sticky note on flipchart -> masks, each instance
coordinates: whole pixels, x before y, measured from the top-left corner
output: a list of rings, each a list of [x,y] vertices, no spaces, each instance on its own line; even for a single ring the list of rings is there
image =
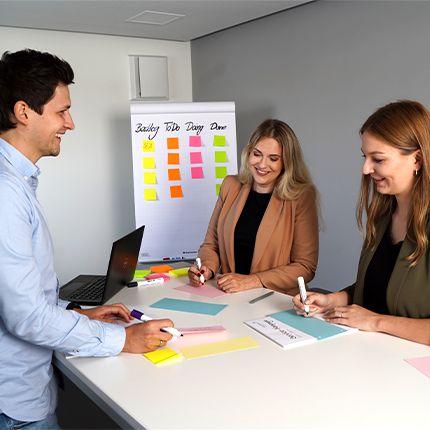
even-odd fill
[[[201,147],[201,136],[189,136],[189,146],[192,147]]]
[[[215,146],[226,146],[226,140],[225,136],[221,135],[214,135],[213,144]]]
[[[173,350],[167,347],[165,348],[156,350],[151,352],[146,353],[142,354],[155,365],[171,363],[172,361],[176,361],[177,359],[181,358],[181,354],[179,354]]]
[[[193,164],[199,164],[203,163],[202,157],[202,153],[200,152],[190,152],[190,163]]]
[[[215,315],[222,311],[227,305],[221,304],[201,302],[195,301],[174,299],[168,298],[163,298],[150,306],[150,307],[177,311],[193,313],[209,315]]]
[[[204,178],[203,168],[201,167],[191,167],[191,175],[192,179],[200,179]]]
[[[215,158],[215,162],[220,163],[225,163],[228,161],[227,158],[227,153],[224,151],[215,151],[214,156]]]
[[[135,270],[134,277],[136,279],[143,279],[152,272],[149,271],[151,270]]]
[[[157,200],[157,196],[156,191],[155,189],[144,189],[144,200],[147,201],[153,201]]]
[[[291,326],[296,329],[301,331],[320,340],[345,332],[346,330],[340,327],[317,318],[312,317],[310,318],[305,318],[301,315],[297,315],[294,310],[290,309],[290,310],[280,312],[269,315],[271,317]]]
[[[184,357],[188,359],[200,358],[213,355],[236,351],[244,350],[252,348],[258,347],[259,345],[255,340],[248,336],[247,337],[237,338],[231,339],[199,345],[195,345],[187,347],[182,348],[181,351]]]
[[[219,196],[221,187],[221,184],[216,184],[216,195]]]
[[[175,165],[180,164],[180,158],[179,153],[168,153],[168,164],[171,165]]]
[[[170,150],[175,149],[179,149],[179,138],[177,137],[168,137],[167,140],[167,149]]]
[[[156,173],[154,172],[144,172],[144,184],[156,184],[157,182]]]
[[[155,162],[155,158],[153,157],[143,157],[143,168],[146,169],[155,169],[156,166]]]
[[[178,185],[180,186],[170,186],[170,197],[173,198],[183,198],[183,195],[182,186]]]
[[[180,169],[168,169],[168,180],[170,181],[174,181],[181,180]]]
[[[154,152],[155,150],[155,142],[152,140],[143,140],[142,145],[142,151],[145,152]]]
[[[215,175],[217,179],[221,179],[227,176],[227,167],[223,166],[219,166],[215,167]]]

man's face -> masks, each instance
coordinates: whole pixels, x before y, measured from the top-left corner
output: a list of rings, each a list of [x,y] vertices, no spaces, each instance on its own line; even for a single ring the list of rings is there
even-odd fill
[[[62,136],[68,131],[74,129],[74,124],[69,111],[71,104],[68,86],[60,84],[55,90],[53,98],[43,107],[43,111],[41,115],[29,108],[29,116],[27,140],[29,153],[29,157],[35,164],[42,156],[57,156],[60,152],[60,147]]]

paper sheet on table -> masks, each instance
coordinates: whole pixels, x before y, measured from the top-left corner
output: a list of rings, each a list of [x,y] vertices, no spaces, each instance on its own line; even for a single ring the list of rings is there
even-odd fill
[[[215,315],[224,309],[227,305],[186,300],[182,300],[169,298],[164,298],[154,303],[149,307],[164,309],[186,312],[202,314],[211,315]]]
[[[225,292],[217,288],[207,284],[205,284],[199,287],[195,287],[190,285],[186,285],[174,288],[177,290],[185,292],[192,294],[213,298],[226,294]]]
[[[177,353],[177,352],[167,347],[166,348],[158,349],[154,351],[143,354],[146,358],[156,365],[165,364],[175,361],[180,358],[182,357],[182,355]]]
[[[426,356],[424,357],[420,357],[408,359],[404,360],[426,376],[430,378],[430,356]]]
[[[214,342],[200,345],[196,345],[182,348],[181,351],[185,358],[189,359],[198,358],[230,352],[248,349],[257,347],[259,345],[255,340],[248,336],[246,337],[230,339],[218,342]]]

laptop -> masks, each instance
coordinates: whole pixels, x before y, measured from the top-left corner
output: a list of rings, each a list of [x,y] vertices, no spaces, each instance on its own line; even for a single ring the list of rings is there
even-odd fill
[[[103,304],[118,292],[133,279],[138,259],[145,225],[141,227],[114,242],[112,248],[107,272],[107,276],[95,275],[79,275],[61,288],[59,295],[61,299],[84,305],[98,305]]]

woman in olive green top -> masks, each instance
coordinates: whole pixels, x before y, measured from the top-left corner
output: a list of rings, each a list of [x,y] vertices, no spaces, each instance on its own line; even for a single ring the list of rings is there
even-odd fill
[[[430,112],[418,102],[404,100],[389,104],[379,109],[367,119],[360,131],[364,161],[361,189],[357,210],[357,220],[361,229],[363,214],[367,216],[364,241],[355,284],[341,291],[325,295],[309,292],[307,303],[310,307],[310,316],[319,311],[330,322],[358,328],[362,330],[383,332],[413,341],[430,345],[430,194]],[[304,314],[304,308],[299,296],[294,296],[294,305],[297,313]]]

